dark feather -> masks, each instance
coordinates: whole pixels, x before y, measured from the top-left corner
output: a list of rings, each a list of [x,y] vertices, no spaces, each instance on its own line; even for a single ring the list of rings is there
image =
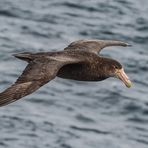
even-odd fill
[[[88,52],[99,53],[103,48],[111,46],[130,46],[130,44],[120,41],[110,40],[99,40],[95,39],[97,40],[80,40],[73,42],[67,47],[63,50],[83,50]]]
[[[54,59],[50,59],[47,55],[47,57],[44,57],[44,59],[40,58],[36,58],[35,60],[30,62],[25,69],[22,74],[17,80],[14,84],[1,93],[0,94],[0,106],[3,106],[18,100],[19,99],[20,99],[23,97],[32,93],[51,80],[55,78],[59,69],[64,65],[68,63],[77,62],[74,58],[72,62],[72,57],[69,62],[68,60],[64,58],[63,61],[58,61],[58,58],[54,57]],[[64,59],[67,60],[65,62],[64,60]]]

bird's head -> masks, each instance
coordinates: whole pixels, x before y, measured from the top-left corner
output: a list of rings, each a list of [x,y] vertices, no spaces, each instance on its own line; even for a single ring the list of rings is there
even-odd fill
[[[128,77],[124,71],[124,70],[121,64],[117,61],[113,59],[107,59],[106,57],[106,61],[105,59],[106,63],[104,67],[104,70],[108,77],[114,77],[119,79],[129,88],[130,88],[132,84]]]

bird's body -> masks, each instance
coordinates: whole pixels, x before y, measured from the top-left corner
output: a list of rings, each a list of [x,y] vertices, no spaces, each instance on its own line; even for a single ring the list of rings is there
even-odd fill
[[[83,81],[100,81],[110,77],[117,77],[123,81],[127,87],[131,87],[131,83],[126,74],[125,74],[121,65],[118,61],[108,58],[99,56],[97,52],[100,52],[102,48],[109,46],[128,46],[128,44],[120,41],[97,40],[80,40],[72,43],[62,51],[52,52],[27,53],[22,53],[14,55],[16,57],[29,63],[22,74],[13,85],[8,88],[0,94],[0,106],[4,106],[21,98],[32,93],[48,82],[53,79],[57,76],[61,78],[68,79]]]
[[[82,63],[80,62],[81,63],[72,64],[68,64],[62,67],[57,74],[57,76],[65,79],[70,79],[82,81],[97,81],[101,80],[101,70],[100,72],[98,64],[99,62],[101,66],[101,61],[100,57],[99,57],[96,55],[95,54],[86,52],[82,51],[81,52],[77,51],[78,55],[79,53],[79,58],[83,58],[85,62],[82,61]]]

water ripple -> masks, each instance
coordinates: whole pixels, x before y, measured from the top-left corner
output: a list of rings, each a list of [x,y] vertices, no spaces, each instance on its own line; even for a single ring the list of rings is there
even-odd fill
[[[74,126],[69,127],[75,130],[87,132],[93,132],[99,134],[111,134],[109,132],[105,131],[98,130],[96,129],[86,128]]]

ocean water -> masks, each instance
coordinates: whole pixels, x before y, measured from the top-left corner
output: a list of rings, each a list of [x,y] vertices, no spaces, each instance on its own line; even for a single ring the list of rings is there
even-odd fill
[[[133,45],[124,49],[123,47],[113,47],[103,50],[101,54],[105,56],[109,56],[120,61],[124,66],[126,72],[133,83],[132,88],[128,89],[118,80],[112,78],[99,82],[82,82],[66,80],[57,78],[52,81],[33,94],[5,107],[0,108],[0,148],[84,148],[148,148],[148,1],[146,0],[61,0],[0,0],[0,90],[2,91],[15,81],[27,64],[13,57],[12,54],[20,52],[32,52],[61,50],[74,40],[91,38],[98,39],[113,39],[125,41]]]

